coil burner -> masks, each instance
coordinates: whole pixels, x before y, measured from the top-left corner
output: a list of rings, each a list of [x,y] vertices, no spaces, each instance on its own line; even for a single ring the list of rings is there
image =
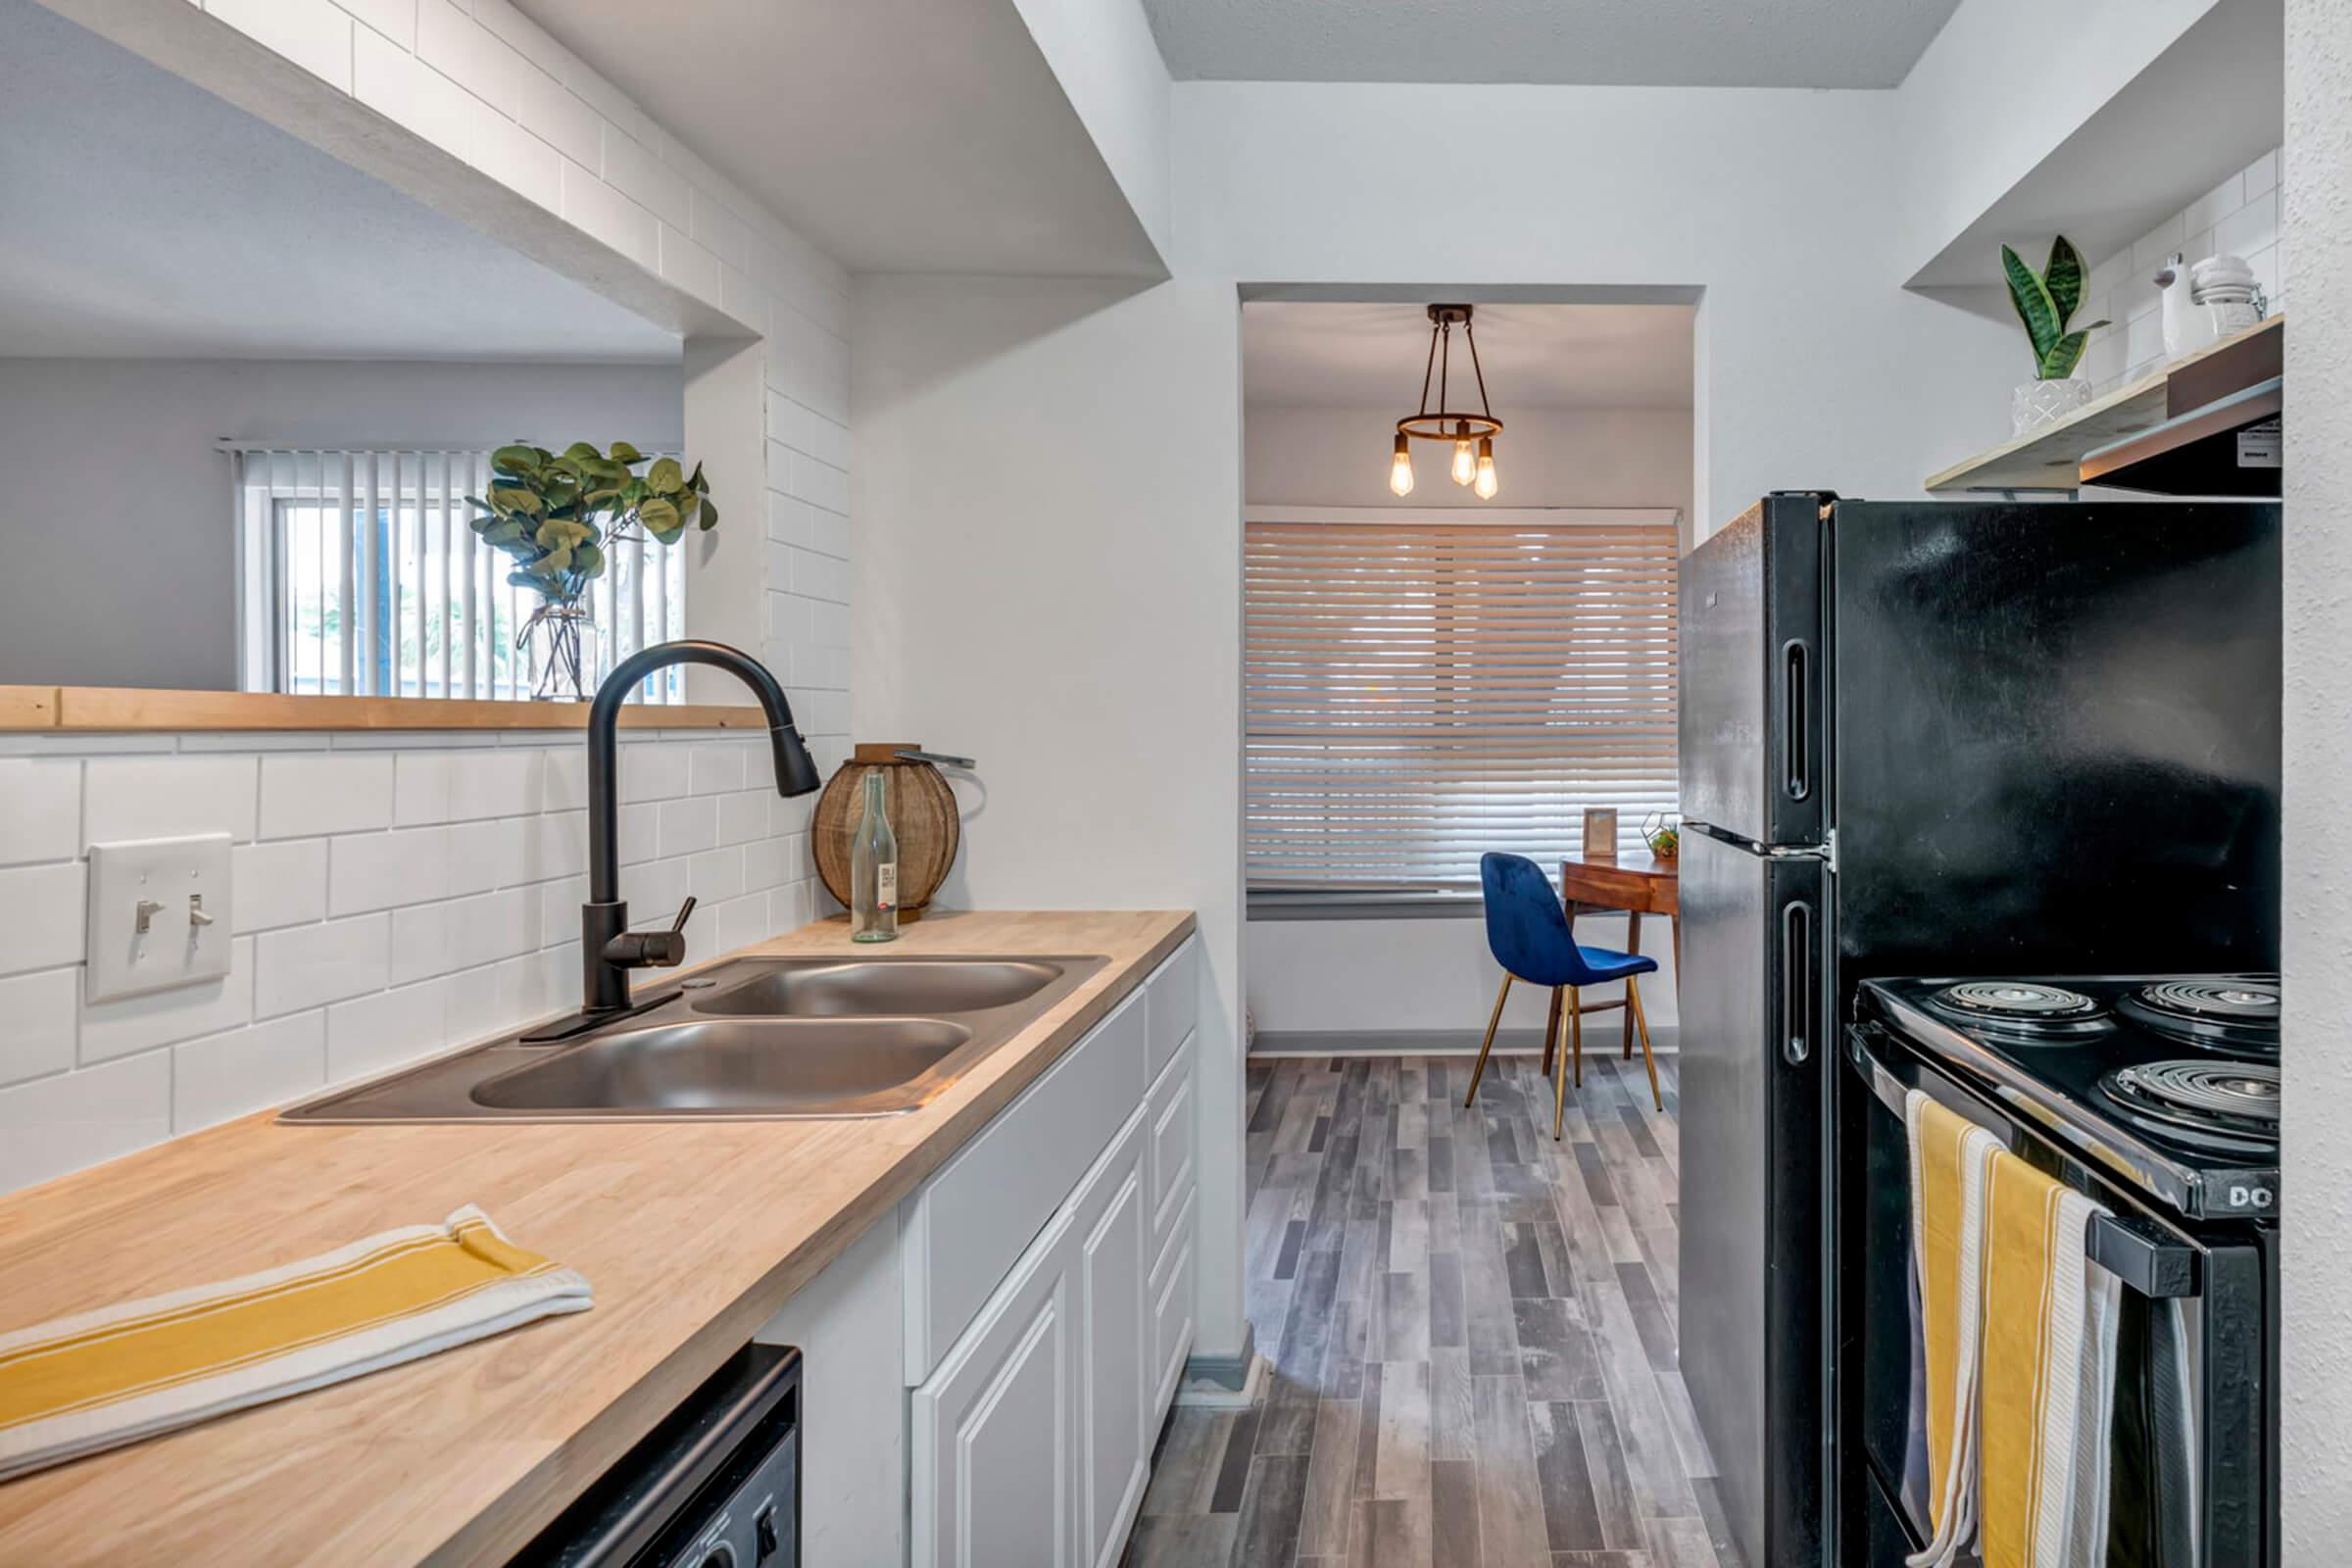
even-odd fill
[[[2280,1079],[2278,1068],[2269,1063],[2195,1059],[2163,1061],[2120,1068],[2101,1079],[2100,1088],[2114,1100],[2139,1114],[2191,1132],[2214,1133],[2265,1143],[2276,1141],[2279,1116]]]
[[[2073,1038],[2105,1028],[2105,1007],[2092,998],[2065,987],[2038,981],[1987,980],[1954,984],[1936,993],[1930,1002],[1948,1017],[2014,1036],[2057,1040]]]
[[[2197,1045],[2276,1056],[2278,1051],[2280,992],[2275,978],[2230,976],[2218,978],[2167,980],[2144,986],[2123,1001],[2122,1007],[2137,1021],[2172,1038]]]

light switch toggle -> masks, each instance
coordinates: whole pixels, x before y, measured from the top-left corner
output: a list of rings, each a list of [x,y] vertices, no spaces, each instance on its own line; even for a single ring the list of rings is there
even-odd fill
[[[225,833],[185,838],[96,844],[89,847],[89,895],[86,901],[87,1000],[92,1003],[223,980],[232,962],[231,839]]]

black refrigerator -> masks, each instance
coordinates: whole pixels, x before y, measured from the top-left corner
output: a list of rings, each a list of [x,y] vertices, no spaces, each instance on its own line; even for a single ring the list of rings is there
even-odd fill
[[[2275,970],[2278,959],[2280,630],[2279,509],[2269,503],[1862,502],[1821,493],[1777,493],[1696,547],[1682,564],[1681,659],[1681,1367],[1715,1464],[1726,1522],[1752,1568],[1799,1568],[1857,1559],[1838,1545],[1838,1449],[1834,1039],[1860,980],[1874,976]]]

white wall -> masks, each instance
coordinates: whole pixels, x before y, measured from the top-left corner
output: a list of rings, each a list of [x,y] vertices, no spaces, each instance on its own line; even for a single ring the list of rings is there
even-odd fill
[[[1258,1032],[1358,1033],[1369,1048],[1388,1032],[1476,1032],[1483,1028],[1497,980],[1479,919],[1454,917],[1400,920],[1252,920],[1245,928],[1247,995]],[[1497,456],[1506,489],[1498,501],[1525,507],[1672,507],[1689,514],[1692,500],[1692,416],[1676,410],[1512,408]],[[1392,507],[1453,504],[1452,487],[1427,457],[1419,466],[1427,482],[1401,501],[1387,489],[1387,432],[1393,432],[1394,411],[1250,404],[1245,416],[1246,496],[1251,505]],[[1651,1022],[1670,1028],[1676,1018],[1669,927],[1654,917],[1644,923],[1644,949],[1658,956],[1665,971],[1643,991]],[[1543,1029],[1547,994],[1516,986],[1504,1026]],[[1624,917],[1591,916],[1579,919],[1577,933],[1589,945],[1624,946]],[[1594,1001],[1616,999],[1622,987],[1595,988]]]
[[[2286,616],[2283,951],[2285,1016],[2283,1125],[2283,1510],[2287,1568],[2339,1562],[2352,1536],[2352,1142],[2343,1135],[2340,1109],[2352,1100],[2352,776],[2344,765],[2352,734],[2352,684],[2343,654],[2352,644],[2352,603],[2342,586],[2352,575],[2352,28],[2338,0],[2287,0],[2286,243],[2292,250],[2298,306],[2285,350],[2294,410],[2285,432]]]
[[[1495,443],[1501,490],[1496,506],[1671,508],[1690,514],[1692,507],[1693,420],[1688,410],[1507,408],[1507,433]],[[1478,504],[1443,480],[1446,448],[1424,446],[1416,455],[1417,485],[1412,495],[1399,499],[1387,488],[1396,410],[1382,407],[1341,408],[1250,404],[1245,412],[1245,495],[1254,505],[1405,508]]]
[[[522,438],[561,447],[576,440],[628,439],[650,450],[676,450],[683,437],[677,367],[238,361],[0,360],[0,473],[64,475],[73,499],[62,515],[52,486],[12,484],[0,497],[0,533],[11,568],[0,590],[0,682],[237,689],[236,515],[228,459],[215,444],[225,436],[319,447],[466,444],[480,449]]]
[[[1891,189],[1882,217],[1896,245],[1897,276],[1907,279],[1973,224],[2221,0],[2078,0],[2056,7],[2039,0],[1963,0],[1893,95],[1904,178]]]
[[[942,902],[971,907],[1178,907],[1199,911],[1203,961],[1198,1064],[1201,1150],[1199,1355],[1229,1356],[1241,1349],[1242,1125],[1239,758],[1240,441],[1239,317],[1231,290],[1182,284],[873,276],[858,283],[854,394],[860,461],[855,474],[856,729],[977,757],[986,798],[965,819],[962,861]]]
[[[575,1005],[580,980],[578,907],[586,896],[585,752],[576,733],[476,731],[458,734],[0,736],[0,1191],[37,1181]],[[687,929],[692,952],[709,956],[811,919],[816,890],[806,836],[813,799],[775,796],[764,741],[684,731],[631,733],[620,751],[622,892],[640,917],[657,917],[693,893],[701,902]],[[200,833],[231,834],[232,970],[222,981],[94,1004],[83,1000],[85,857],[88,844]]]
[[[1240,283],[1395,285],[1402,292],[1461,286],[1700,287],[1695,424],[1700,451],[1692,507],[1700,537],[1770,488],[1831,485],[1850,495],[1908,497],[2006,403],[2014,326],[1997,298],[1949,302],[1903,291],[1886,211],[1901,176],[1892,92],[1180,82],[1175,89],[1178,277]]]

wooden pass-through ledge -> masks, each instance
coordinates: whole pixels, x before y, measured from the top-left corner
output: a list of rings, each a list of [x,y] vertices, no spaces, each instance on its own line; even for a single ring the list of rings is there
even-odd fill
[[[32,732],[455,730],[583,730],[589,703],[319,696],[141,688],[0,685],[0,731]],[[765,729],[764,711],[754,706],[632,704],[622,707],[619,723],[625,728],[691,729]]]

